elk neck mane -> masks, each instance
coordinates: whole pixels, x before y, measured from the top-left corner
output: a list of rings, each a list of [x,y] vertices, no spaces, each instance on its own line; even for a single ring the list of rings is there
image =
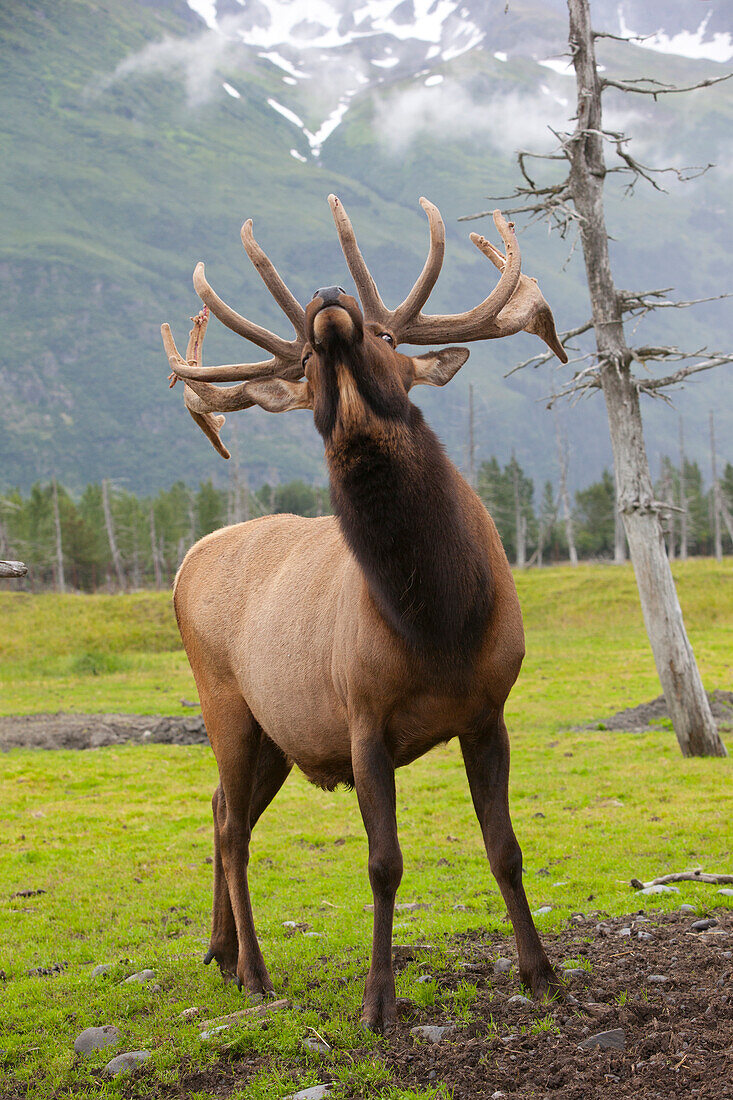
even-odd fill
[[[361,427],[342,433],[336,427],[325,439],[333,506],[347,544],[359,564],[376,605],[385,620],[417,655],[455,670],[469,664],[481,645],[493,604],[493,585],[488,552],[469,504],[470,492],[422,415],[402,391],[389,403],[382,393],[377,412],[373,394],[362,391],[365,407],[372,409]],[[329,423],[338,425],[338,416],[329,415]]]

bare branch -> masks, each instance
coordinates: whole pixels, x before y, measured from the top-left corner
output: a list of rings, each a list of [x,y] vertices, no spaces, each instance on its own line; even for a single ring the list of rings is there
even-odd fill
[[[642,35],[635,35],[623,36],[615,35],[609,32],[592,31],[592,36],[594,39],[605,38],[628,43],[631,42],[642,42],[654,37],[654,34]]]
[[[537,367],[551,360],[555,356],[551,351],[533,356],[521,363],[515,366],[503,375],[506,378],[529,366]],[[559,334],[559,339],[563,346],[567,346],[567,342],[574,337],[587,331],[593,327],[593,323],[591,320],[576,328],[563,332]],[[579,360],[572,360],[573,363]]]
[[[650,95],[656,100],[659,95],[668,94],[682,93],[711,86],[727,80],[733,76],[733,72],[719,77],[710,78],[688,86],[677,86],[658,81],[652,78],[644,77],[622,81],[618,81],[611,78],[601,78],[600,83],[602,91],[610,87],[626,92]],[[652,85],[653,87],[636,87],[640,84]]]
[[[718,885],[733,884],[733,874],[718,874],[706,873],[699,869],[694,871],[668,874],[656,878],[647,882],[642,882],[637,879],[630,880],[630,885],[637,890],[645,889],[657,885],[665,885],[671,882],[690,881]]]
[[[680,384],[685,379],[690,376],[716,367],[724,364],[733,362],[733,355],[713,354],[711,357],[699,363],[680,368],[678,371],[666,376],[645,380],[635,379],[635,384],[640,392],[655,396],[660,389]]]

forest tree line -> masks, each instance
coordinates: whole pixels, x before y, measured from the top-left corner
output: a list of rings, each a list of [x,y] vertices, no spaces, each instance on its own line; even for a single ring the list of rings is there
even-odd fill
[[[20,559],[30,571],[23,585],[31,590],[84,591],[114,591],[169,587],[188,547],[200,537],[223,526],[267,514],[286,513],[315,516],[331,513],[328,489],[298,480],[251,490],[244,475],[234,469],[228,488],[216,488],[210,479],[193,489],[180,482],[154,496],[141,497],[109,481],[88,485],[77,499],[56,481],[35,484],[26,496],[15,490],[0,495],[0,559]],[[478,492],[497,525],[510,561],[520,567],[579,560],[625,560],[625,539],[616,506],[613,476],[606,469],[599,480],[570,496],[562,470],[559,486],[547,480],[539,491],[514,456],[503,468],[494,456],[480,465],[475,479]],[[656,487],[657,499],[673,506],[663,517],[668,553],[672,558],[732,552],[733,547],[733,464],[727,463],[717,485],[705,487],[698,463],[685,460],[682,471],[665,457]]]

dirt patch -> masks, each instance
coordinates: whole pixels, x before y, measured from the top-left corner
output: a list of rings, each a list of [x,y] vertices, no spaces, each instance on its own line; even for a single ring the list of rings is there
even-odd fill
[[[448,971],[431,968],[426,956],[424,970],[438,982],[438,996],[456,990],[463,981],[477,986],[469,1021],[452,1019],[446,1007],[419,1008],[408,1002],[396,1032],[382,1045],[349,1050],[348,1059],[380,1060],[394,1082],[406,1090],[445,1086],[453,1100],[594,1100],[668,1100],[680,1096],[711,1100],[733,1099],[733,911],[720,908],[708,931],[694,932],[695,912],[663,914],[639,912],[632,917],[574,916],[565,932],[544,936],[549,955],[556,964],[570,963],[576,972],[568,976],[568,990],[575,1002],[517,1003],[510,1000],[520,992],[515,968],[497,975],[494,964],[498,956],[516,961],[512,936],[469,931],[448,941],[454,961]],[[208,1096],[227,1098],[262,1073],[298,1073],[297,1058],[287,1061],[251,1053],[225,1056],[206,1068],[183,1063],[177,1083],[158,1082],[153,1070],[143,1071],[137,1084],[123,1084],[124,1096],[138,1096],[143,1082],[148,1096],[168,1100],[185,1097],[197,1089]],[[410,1028],[427,1024],[455,1026],[452,1035],[435,1044],[413,1039]],[[615,1032],[616,1049],[583,1048],[581,1044],[604,1032]],[[344,1094],[356,1099],[377,1092],[356,1084]],[[324,1063],[319,1074],[325,1083],[334,1079],[334,1072]],[[318,1031],[329,1040],[329,1021],[325,1017]],[[334,1053],[343,1070],[349,1063],[340,1051]]]
[[[579,728],[586,729],[633,732],[645,732],[659,728],[665,720],[669,721],[669,714],[664,697],[660,695],[652,701],[620,711],[609,717],[598,720]],[[720,732],[733,730],[733,692],[716,690],[707,694],[713,715]]]
[[[207,736],[201,716],[159,716],[104,714],[93,715],[58,713],[56,714],[0,717],[0,752],[16,748],[61,749],[92,749],[130,742],[138,744],[151,742],[156,743],[188,745],[207,742]]]

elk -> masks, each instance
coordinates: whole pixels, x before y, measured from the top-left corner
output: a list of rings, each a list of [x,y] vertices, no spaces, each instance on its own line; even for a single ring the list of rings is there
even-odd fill
[[[343,252],[361,303],[337,285],[319,289],[303,310],[252,235],[251,220],[242,229],[243,244],[258,273],[295,329],[295,339],[286,341],[239,315],[216,295],[198,264],[193,283],[206,308],[194,319],[185,360],[178,352],[167,324],[161,328],[173,383],[183,378],[188,409],[221,454],[229,455],[220,438],[223,412],[257,405],[271,413],[310,408],[325,448],[334,515],[316,519],[273,514],[219,530],[196,542],[183,561],[174,586],[175,611],[221,778],[213,797],[214,865],[212,933],[207,957],[248,991],[267,994],[274,989],[255,934],[247,877],[251,832],[295,764],[314,784],[332,791],[339,783],[355,788],[368,840],[368,871],[374,902],[372,955],[363,998],[363,1024],[389,1032],[397,1019],[391,943],[395,897],[404,867],[396,827],[395,770],[457,736],[490,865],[506,903],[516,938],[521,980],[538,996],[561,989],[535,928],[522,884],[522,855],[511,824],[508,801],[509,741],[502,709],[525,656],[522,618],[513,579],[497,530],[479,498],[455,468],[408,393],[417,384],[444,386],[468,358],[469,349],[451,346],[414,356],[397,350],[399,344],[422,345],[501,338],[523,329],[536,334],[565,362],[550,309],[534,281],[521,273],[520,251],[512,227],[497,211],[493,217],[507,254],[474,233],[471,240],[502,274],[483,303],[457,316],[421,313],[442,266],[446,231],[436,206],[421,198],[431,231],[428,258],[412,290],[394,311],[386,308],[357,244],[350,220],[336,196],[328,197]],[[231,329],[272,354],[256,364],[202,365],[202,346],[209,310]]]

